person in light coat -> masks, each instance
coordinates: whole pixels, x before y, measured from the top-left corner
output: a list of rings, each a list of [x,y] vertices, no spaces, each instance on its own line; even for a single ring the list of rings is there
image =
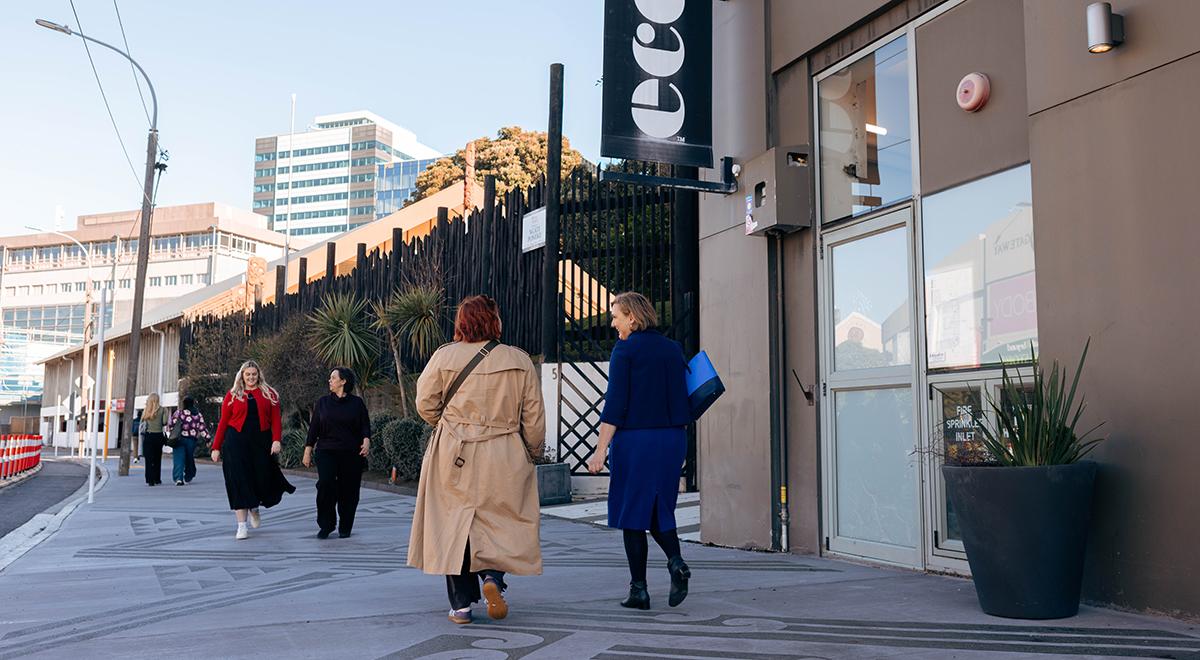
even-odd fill
[[[537,575],[543,571],[539,537],[540,509],[533,456],[540,456],[544,448],[545,418],[539,379],[529,356],[519,349],[498,343],[502,326],[495,301],[483,296],[472,296],[460,303],[455,320],[455,341],[436,350],[417,382],[418,413],[435,428],[423,461],[409,545],[408,564],[429,574],[446,575],[451,622],[463,624],[472,622],[471,605],[481,599],[480,579],[489,617],[497,621],[507,615],[504,574]],[[455,380],[481,349],[487,352],[448,400],[447,394]]]

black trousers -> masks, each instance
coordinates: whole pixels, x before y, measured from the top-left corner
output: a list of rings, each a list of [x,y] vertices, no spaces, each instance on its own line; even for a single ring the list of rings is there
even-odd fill
[[[145,480],[148,485],[162,484],[161,471],[162,456],[165,437],[163,433],[152,433],[146,432],[144,436],[142,451],[145,458]]]
[[[352,531],[356,510],[359,500],[364,458],[353,450],[328,450],[316,449],[315,458],[318,471],[317,492],[317,521],[320,530],[332,532],[336,526],[340,533],[348,534]]]
[[[470,572],[470,546],[468,541],[464,554],[463,564],[459,575],[446,575],[448,597],[452,609],[465,609],[482,598],[480,587],[481,580],[486,577],[491,577],[499,583],[501,590],[506,589],[503,572],[489,569],[476,572]]]

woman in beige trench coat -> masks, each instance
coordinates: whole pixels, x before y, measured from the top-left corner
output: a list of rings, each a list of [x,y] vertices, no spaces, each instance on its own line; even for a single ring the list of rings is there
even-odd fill
[[[449,620],[461,624],[472,622],[471,605],[481,598],[480,579],[489,617],[502,620],[507,614],[504,574],[537,575],[542,573],[539,533],[540,511],[533,456],[542,455],[545,430],[544,407],[538,378],[529,356],[519,349],[498,343],[501,327],[496,303],[483,295],[465,298],[458,308],[455,323],[455,341],[436,350],[417,382],[418,413],[435,428],[423,461],[409,545],[408,564],[428,574],[445,575],[451,607]],[[476,356],[478,360],[455,392],[449,390]]]

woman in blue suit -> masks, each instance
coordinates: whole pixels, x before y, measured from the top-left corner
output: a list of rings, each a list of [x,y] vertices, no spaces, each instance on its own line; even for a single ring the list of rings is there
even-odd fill
[[[646,579],[648,544],[645,533],[647,529],[667,556],[671,583],[669,603],[674,608],[686,598],[690,570],[681,555],[674,513],[687,444],[686,425],[692,421],[687,395],[685,377],[686,362],[680,345],[657,332],[657,316],[651,303],[640,293],[632,292],[616,295],[611,308],[612,325],[620,336],[610,358],[608,389],[600,424],[599,443],[587,466],[592,474],[602,471],[607,454],[610,465],[608,526],[622,529],[631,578],[629,595],[620,605],[645,610],[650,608]]]

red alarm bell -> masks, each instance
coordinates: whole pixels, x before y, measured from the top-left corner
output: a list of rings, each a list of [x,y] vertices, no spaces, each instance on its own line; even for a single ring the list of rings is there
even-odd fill
[[[990,80],[986,74],[974,72],[965,76],[958,85],[956,93],[956,101],[961,109],[968,112],[975,112],[985,107],[990,95]]]

